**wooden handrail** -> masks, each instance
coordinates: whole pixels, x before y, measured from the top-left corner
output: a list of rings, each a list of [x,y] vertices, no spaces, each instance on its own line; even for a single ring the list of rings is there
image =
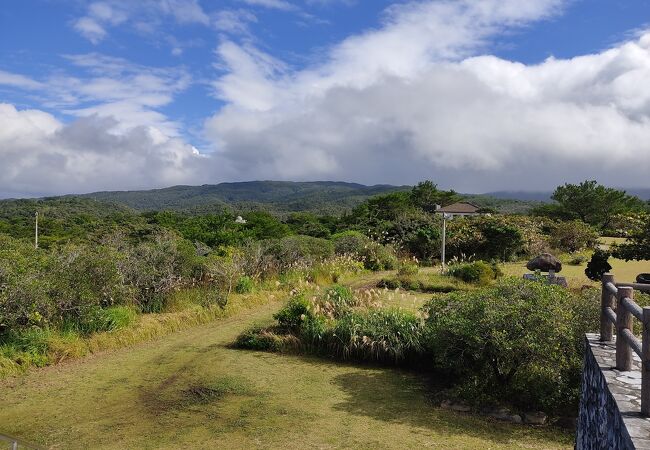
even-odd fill
[[[636,318],[643,323],[643,312],[641,307],[635,302],[631,298],[625,297],[620,299],[622,305]]]
[[[601,307],[601,332],[600,337],[601,341],[611,341],[613,337],[613,329],[616,328],[616,369],[623,371],[628,371],[632,369],[633,351],[641,358],[641,414],[650,418],[650,307],[640,307],[634,300],[634,289],[650,293],[650,285],[643,285],[636,283],[615,283],[613,274],[604,274],[602,278]],[[644,325],[641,340],[633,334],[633,321],[635,317]]]
[[[634,283],[616,283],[616,286],[621,287],[631,287],[636,290],[646,293],[650,293],[650,284]]]
[[[613,282],[608,282],[604,284],[604,286],[611,294],[616,295],[618,292],[618,290],[616,286]]]

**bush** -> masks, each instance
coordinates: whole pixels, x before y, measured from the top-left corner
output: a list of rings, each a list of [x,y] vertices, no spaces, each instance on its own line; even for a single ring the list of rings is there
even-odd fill
[[[261,327],[252,327],[238,336],[235,342],[235,346],[238,348],[260,351],[281,351],[283,348],[283,341],[281,337]]]
[[[598,237],[598,233],[591,227],[583,222],[578,220],[571,221],[559,222],[551,227],[549,239],[552,247],[562,251],[571,253],[595,247]]]
[[[601,281],[603,275],[611,270],[612,266],[608,262],[610,255],[609,253],[600,249],[596,249],[590,261],[589,261],[585,270],[585,273],[588,278],[594,281]]]
[[[335,252],[339,255],[350,255],[362,261],[366,269],[375,271],[384,270],[391,270],[395,268],[397,264],[397,258],[392,248],[385,246],[373,241],[361,233],[354,231],[348,231],[332,236]]]
[[[319,284],[326,284],[337,283],[342,275],[347,274],[357,274],[364,270],[363,262],[357,261],[352,255],[338,255],[317,263],[313,265],[309,271],[307,278],[309,281]]]
[[[416,277],[419,271],[418,265],[413,263],[405,263],[401,265],[400,266],[397,273],[398,277]]]
[[[572,411],[577,404],[582,356],[581,347],[586,325],[597,326],[590,314],[588,318],[581,317],[576,296],[561,287],[512,278],[501,282],[495,287],[461,293],[453,293],[446,297],[436,297],[425,305],[428,318],[426,323],[429,348],[433,356],[435,366],[447,371],[461,382],[456,393],[468,401],[510,402],[525,409],[539,409],[549,412]]]
[[[587,261],[587,257],[583,255],[579,255],[572,257],[568,262],[569,265],[579,266],[579,265],[583,264]]]
[[[61,327],[66,330],[75,331],[83,334],[87,334],[106,331],[114,331],[128,326],[136,320],[137,314],[133,308],[125,306],[116,306],[108,308],[97,308],[88,313],[84,317],[74,320],[70,320]]]
[[[345,308],[349,307],[352,303],[354,298],[352,292],[348,287],[339,285],[335,285],[328,288],[325,292],[325,299],[332,304],[334,308]]]
[[[237,282],[235,287],[235,291],[239,294],[246,294],[252,292],[254,285],[253,281],[250,277],[246,276],[241,276]]]
[[[328,343],[327,347],[331,353],[344,359],[353,358],[395,364],[413,359],[423,351],[422,340],[422,329],[419,319],[412,313],[397,309],[377,309],[361,312],[352,312],[344,315],[337,321],[328,336]]]
[[[500,270],[495,265],[491,265],[482,261],[477,261],[470,263],[463,263],[450,266],[447,273],[451,276],[459,279],[467,283],[472,283],[485,285],[486,284],[500,276]]]
[[[303,269],[333,256],[334,252],[334,246],[330,241],[309,236],[305,236],[295,235],[272,241],[267,241],[267,247],[265,252],[274,262],[277,267],[279,272],[283,273],[293,269]]]
[[[532,245],[532,241],[538,239],[539,230],[528,219],[500,216],[492,217],[483,216],[479,217],[460,218],[449,222],[447,243],[448,255],[458,257],[474,255],[478,259],[508,261],[516,257],[527,253],[527,245]]]
[[[278,325],[283,329],[293,332],[298,332],[304,320],[311,315],[310,310],[310,302],[302,294],[291,297],[285,306],[272,317],[278,321]]]
[[[385,278],[381,280],[377,283],[377,287],[384,289],[384,288],[392,290],[398,289],[403,287],[401,282],[399,279],[395,278]]]

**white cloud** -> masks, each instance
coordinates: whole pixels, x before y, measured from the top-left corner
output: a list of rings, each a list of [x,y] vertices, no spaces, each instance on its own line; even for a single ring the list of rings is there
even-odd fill
[[[240,0],[248,5],[259,6],[266,8],[275,9],[286,11],[292,11],[297,10],[296,6],[288,1],[284,0]]]
[[[0,105],[0,194],[81,192],[105,189],[129,189],[241,179],[339,179],[370,183],[406,183],[428,178],[461,191],[504,189],[549,189],[562,182],[596,178],[611,185],[646,186],[650,167],[650,72],[650,31],[602,52],[564,60],[551,58],[533,66],[486,55],[491,39],[562,12],[563,3],[558,0],[443,0],[404,2],[388,9],[380,27],[348,38],[317,56],[319,62],[299,71],[253,46],[243,27],[238,29],[244,44],[225,39],[217,46],[215,68],[221,74],[211,84],[212,93],[225,105],[205,122],[205,135],[214,145],[215,153],[202,155],[180,138],[183,128],[160,111],[192,83],[192,77],[182,68],[150,68],[96,53],[69,56],[68,60],[84,72],[73,77],[61,74],[36,80],[0,71],[0,83],[39,93],[47,99],[45,106],[74,114],[75,120],[67,124],[39,110],[18,110],[10,104]],[[107,10],[92,13],[108,19]],[[233,21],[229,33],[239,26]]]
[[[86,14],[73,22],[73,28],[85,38],[94,44],[99,44],[108,34],[107,28],[121,25],[130,22],[135,30],[145,34],[155,33],[160,25],[161,18],[172,17],[177,23],[185,25],[189,24],[210,25],[210,19],[197,0],[105,0],[92,2],[87,6]]]
[[[558,1],[447,1],[408,2],[388,9],[383,27],[346,39],[323,55],[323,62],[303,70],[292,71],[248,46],[225,42],[218,47],[219,60],[229,68],[214,84],[215,94],[228,104],[206,122],[206,132],[241,178],[329,179],[403,183],[430,177],[456,189],[473,191],[505,188],[547,189],[565,181],[597,177],[613,185],[646,185],[650,162],[650,88],[642,81],[650,78],[650,34],[600,53],[566,60],[550,59],[538,65],[526,65],[488,56],[479,56],[493,37],[558,13],[564,5]]]
[[[98,44],[100,42],[106,37],[107,33],[103,26],[99,24],[96,20],[90,17],[83,17],[74,22],[74,27],[83,37],[87,39],[94,44]]]
[[[157,2],[162,12],[174,17],[178,23],[185,24],[191,24],[195,23],[205,25],[209,24],[210,20],[207,14],[206,14],[197,0],[162,0]]]
[[[94,116],[83,118],[69,124],[62,124],[52,116],[40,111],[26,110],[20,111],[11,105],[0,103],[0,153],[3,163],[0,167],[0,196],[58,194],[73,192],[86,192],[101,189],[132,189],[167,186],[189,181],[204,182],[203,157],[197,153],[195,148],[176,138],[170,138],[155,128],[143,126],[132,128],[125,132],[118,131],[118,123],[113,119]]]
[[[243,9],[239,9],[235,10],[222,10],[215,14],[214,25],[217,30],[222,32],[249,36],[251,35],[249,28],[249,23],[257,23],[257,17],[250,11]]]
[[[101,117],[116,117],[119,121],[119,127],[123,130],[138,126],[155,126],[171,136],[179,135],[181,126],[156,110],[171,103],[176,95],[188,88],[192,82],[190,74],[183,68],[155,68],[134,64],[120,58],[110,57],[96,53],[77,55],[67,55],[65,58],[78,68],[81,68],[88,73],[78,73],[74,76],[59,74],[50,77],[44,82],[39,83],[41,96],[45,97],[44,106],[80,117],[94,115]]]
[[[0,70],[0,85],[10,86],[30,90],[43,88],[42,84],[32,79],[22,75],[18,74],[11,73],[6,71]]]

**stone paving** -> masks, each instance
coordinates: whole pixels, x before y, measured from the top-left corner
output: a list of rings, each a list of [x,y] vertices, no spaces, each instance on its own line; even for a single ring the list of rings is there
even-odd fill
[[[600,342],[598,334],[587,334],[588,347],[585,362],[585,373],[583,377],[583,384],[587,383],[591,384],[591,394],[584,384],[582,391],[583,397],[596,396],[594,388],[598,389],[598,384],[604,384],[607,392],[603,393],[609,398],[594,401],[589,399],[581,399],[581,406],[578,436],[578,441],[588,436],[581,435],[580,427],[590,427],[585,424],[585,419],[604,421],[608,423],[601,423],[595,428],[591,425],[592,436],[596,428],[608,435],[607,440],[612,444],[611,433],[619,433],[618,445],[607,445],[604,441],[594,445],[583,445],[582,448],[629,448],[650,449],[650,418],[642,417],[640,413],[641,373],[641,359],[634,353],[633,370],[629,371],[620,371],[616,369],[615,340],[607,342]],[[588,367],[590,358],[597,364],[601,377],[596,374],[589,375],[590,368]],[[583,409],[595,409],[609,409],[609,411],[583,411]],[[604,439],[606,435],[602,435],[600,439]]]

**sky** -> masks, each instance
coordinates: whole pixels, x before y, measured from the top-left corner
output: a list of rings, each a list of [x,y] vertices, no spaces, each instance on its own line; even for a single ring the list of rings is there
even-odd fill
[[[412,184],[428,178],[444,188],[477,193],[500,190],[545,191],[563,183],[594,179],[608,186],[650,188],[650,0],[88,0],[3,0],[0,4],[0,197],[25,197],[254,180],[332,180],[376,184]]]

